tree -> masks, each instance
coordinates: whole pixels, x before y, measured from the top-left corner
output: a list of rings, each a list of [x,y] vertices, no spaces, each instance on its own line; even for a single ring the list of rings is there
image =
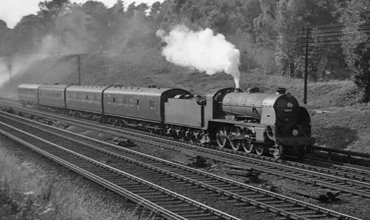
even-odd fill
[[[83,4],[81,8],[84,13],[88,16],[84,19],[86,20],[85,27],[88,32],[92,34],[98,45],[99,52],[102,52],[107,47],[107,43],[110,39],[111,35],[112,35],[111,24],[117,22],[111,22],[111,17],[119,13],[119,7],[124,5],[119,5],[123,2],[118,2],[116,7],[113,8],[116,9],[115,13],[109,13],[108,9],[103,3],[95,1],[88,1]],[[123,7],[122,10],[123,13]]]
[[[294,74],[295,70],[295,60],[301,56],[301,49],[300,34],[302,30],[304,23],[304,19],[305,15],[304,12],[306,8],[305,0],[282,0],[278,2],[277,10],[275,28],[277,33],[277,37],[275,53],[275,58],[278,65],[282,74],[290,77]]]
[[[44,1],[39,3],[40,12],[39,10],[38,15],[38,16],[44,24],[49,30],[53,30],[55,27],[55,19],[61,15],[63,10],[68,6],[70,5],[70,4],[69,0],[54,0],[50,1]]]
[[[7,26],[6,22],[0,19],[0,57],[3,56],[10,56],[12,52],[12,48],[10,47],[12,38],[13,31],[7,27]]]
[[[47,28],[43,24],[38,16],[34,15],[28,15],[23,17],[19,23],[14,27],[12,43],[12,48],[14,51],[14,53],[33,53],[35,49],[37,49],[46,33],[47,33]]]
[[[366,0],[348,0],[346,1],[338,1],[336,5],[338,9],[338,13],[340,14],[340,21],[344,25],[342,41],[342,47],[345,57],[345,61],[354,76],[354,81],[358,87],[364,90],[364,94],[360,101],[363,102],[370,102],[370,42],[369,35],[363,31],[364,27],[369,27],[368,23],[370,22],[370,1]]]

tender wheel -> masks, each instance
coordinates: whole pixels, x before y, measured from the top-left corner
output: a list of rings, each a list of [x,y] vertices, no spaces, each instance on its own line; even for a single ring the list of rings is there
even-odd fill
[[[224,148],[226,146],[227,140],[227,131],[225,126],[220,126],[217,131],[216,136],[216,141],[218,145],[220,148]]]
[[[284,149],[282,145],[278,145],[278,146],[273,148],[272,155],[275,159],[282,159],[284,156]]]
[[[254,144],[253,144],[246,140],[242,140],[242,142],[241,142],[243,150],[247,153],[252,153],[254,149]]]
[[[260,156],[264,154],[264,145],[262,144],[256,144],[256,146],[254,148],[257,155]]]
[[[230,133],[229,140],[231,146],[234,151],[238,151],[240,148],[242,144],[242,140],[238,139],[234,139],[239,137],[241,136],[241,132],[239,128],[238,127],[234,127]]]

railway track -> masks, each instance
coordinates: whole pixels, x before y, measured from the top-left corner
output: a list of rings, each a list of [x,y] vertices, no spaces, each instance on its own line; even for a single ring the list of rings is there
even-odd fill
[[[275,160],[269,157],[257,157],[257,155],[252,155],[225,149],[221,150],[217,149],[200,147],[195,145],[180,142],[151,135],[146,132],[141,132],[118,129],[112,127],[108,129],[114,132],[113,134],[145,143],[152,141],[148,144],[156,145],[170,149],[174,149],[174,146],[195,150],[200,155],[207,158],[218,161],[231,164],[236,164],[247,169],[251,168],[268,174],[287,178],[310,185],[327,188],[331,190],[336,190],[361,197],[370,198],[370,174],[369,170],[352,167],[335,165],[331,167],[326,167],[314,166],[297,162],[289,161]],[[79,126],[84,126],[88,129],[92,128],[90,122],[72,119],[66,119],[60,116],[54,116],[61,120],[65,120],[72,125]],[[107,132],[107,126],[95,124],[99,131],[103,131]],[[159,143],[154,143],[154,141]]]
[[[155,177],[149,178],[150,182],[158,182],[158,179],[173,183],[183,190],[187,189],[207,195],[207,197],[214,196],[216,200],[231,203],[233,208],[233,213],[235,213],[235,208],[240,207],[242,212],[247,207],[256,207],[274,213],[282,218],[297,219],[356,219],[356,218],[306,203],[264,190],[207,173],[184,166],[166,161],[147,155],[127,149],[95,140],[66,131],[52,127],[46,127],[37,123],[28,121],[27,123],[33,123],[33,126],[23,124],[25,119],[21,118],[13,119],[7,118],[17,116],[7,115],[2,117],[1,120],[13,125],[22,126],[23,130],[30,132],[43,133],[48,138],[56,139],[61,138],[58,142],[60,141],[69,146],[67,151],[65,148],[62,152],[69,152],[87,161],[93,161],[101,166],[106,164],[96,161],[103,160],[107,163],[109,160],[109,165],[118,165],[108,169],[118,172],[122,172],[121,168],[126,167],[125,174],[129,169],[138,177],[140,173],[143,177]],[[208,220],[209,208],[207,213],[198,213],[198,218],[203,215]],[[172,206],[163,198],[163,204]],[[3,129],[9,129],[2,123],[0,127]],[[137,189],[131,182],[129,188]],[[100,176],[108,175],[101,171]],[[193,216],[188,214],[187,218]],[[108,178],[109,180],[117,178]],[[225,217],[219,214],[217,216]],[[158,198],[157,192],[155,197]],[[145,190],[138,190],[143,191],[148,192]]]
[[[145,143],[151,141],[149,144],[160,145],[160,147],[166,147],[173,150],[175,145],[182,148],[186,148],[197,151],[197,154],[210,159],[226,163],[239,165],[247,169],[251,168],[268,174],[290,179],[317,187],[321,187],[367,198],[370,198],[370,171],[354,167],[342,166],[337,165],[330,167],[313,166],[296,162],[279,160],[277,161],[269,157],[259,157],[241,152],[235,152],[231,150],[223,149],[222,150],[216,149],[206,148],[162,138],[155,135],[151,135],[146,132],[142,132],[118,129],[113,127],[109,128],[116,135],[121,136]],[[56,115],[55,117],[77,126],[84,126],[88,129],[91,129],[91,122],[83,121],[79,120],[77,123],[75,119],[66,118]],[[95,124],[98,130],[107,132],[107,126],[103,126]],[[159,144],[154,144],[155,140]]]
[[[58,145],[40,138],[28,132],[25,132],[26,128],[19,129],[0,122],[0,132],[4,135],[12,138],[25,145],[35,151],[52,160],[109,189],[118,194],[127,198],[152,211],[152,216],[161,216],[170,219],[203,219],[207,220],[218,219],[228,219],[232,220],[237,218],[209,207],[205,205],[173,192],[145,180],[129,174],[113,167],[69,149],[65,146]]]

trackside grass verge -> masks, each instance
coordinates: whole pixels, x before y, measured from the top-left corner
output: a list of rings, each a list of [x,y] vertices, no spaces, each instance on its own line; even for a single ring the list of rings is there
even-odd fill
[[[121,199],[108,192],[81,178],[75,176],[74,178],[67,177],[70,173],[61,173],[59,168],[56,168],[52,165],[46,168],[36,164],[32,160],[28,160],[28,151],[22,148],[19,150],[13,149],[18,145],[0,136],[0,220],[12,220],[14,219],[31,220],[35,219],[44,220],[58,219],[63,220],[67,219],[74,220],[114,220],[123,219],[128,220],[149,219],[139,214],[142,213],[134,208],[133,204],[125,203]],[[130,212],[126,207],[130,206]]]

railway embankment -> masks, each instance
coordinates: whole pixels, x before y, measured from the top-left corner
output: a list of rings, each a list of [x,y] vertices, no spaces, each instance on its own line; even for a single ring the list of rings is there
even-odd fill
[[[123,218],[131,220],[139,219],[140,214],[136,216],[134,211],[128,211],[127,206],[112,193],[108,193],[101,187],[71,172],[64,168],[49,163],[45,158],[23,147],[3,136],[0,136],[0,219],[38,219],[42,220],[59,219],[116,219]]]

